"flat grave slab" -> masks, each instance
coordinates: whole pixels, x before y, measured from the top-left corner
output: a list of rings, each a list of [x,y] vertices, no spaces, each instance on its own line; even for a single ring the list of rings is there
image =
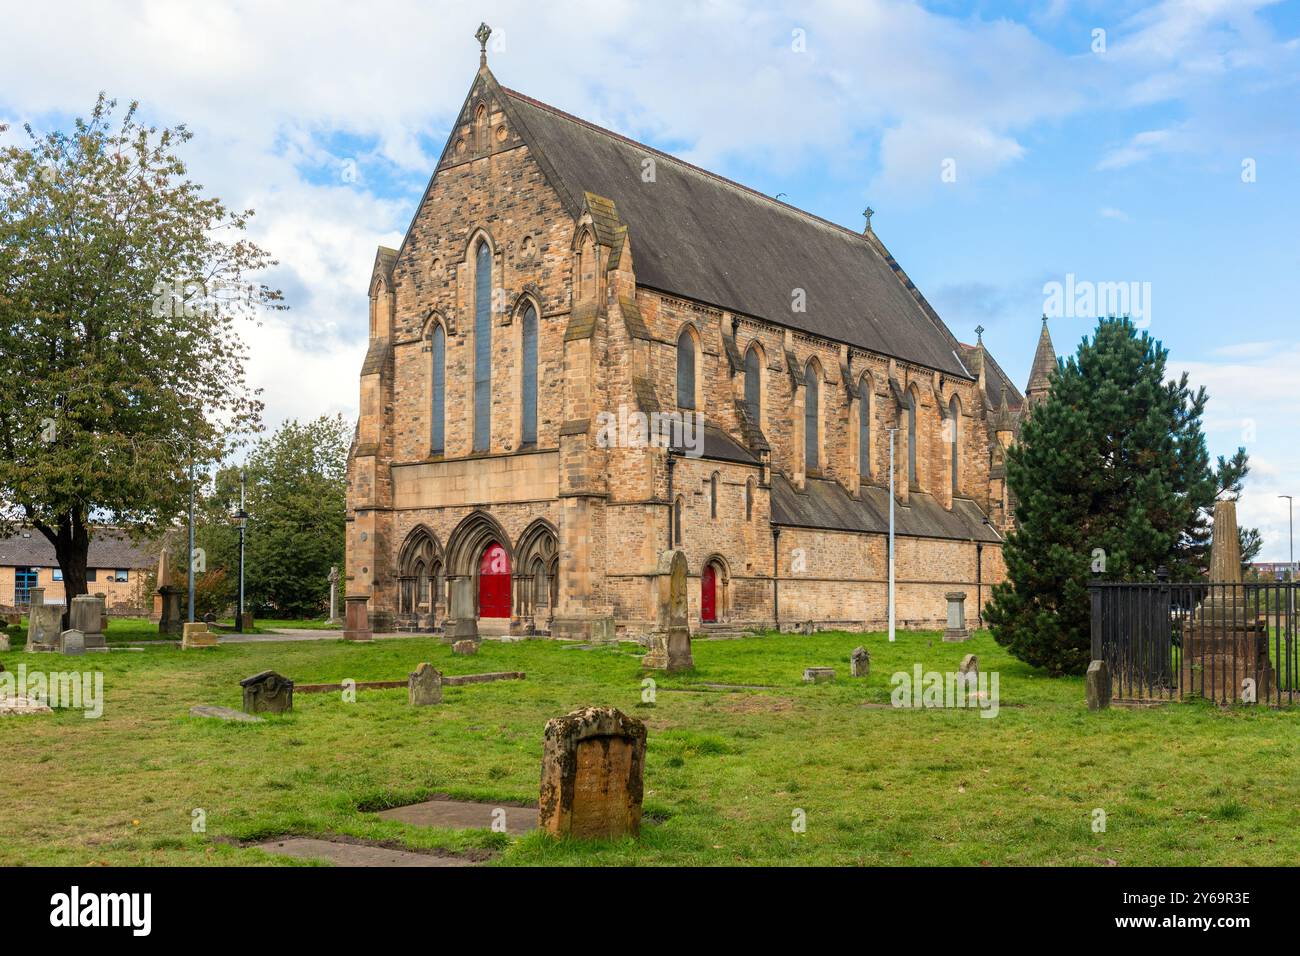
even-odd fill
[[[229,708],[212,705],[197,705],[190,708],[190,715],[196,717],[222,719],[220,720],[243,722],[265,722],[264,718]]]
[[[342,867],[455,867],[474,866],[475,862],[465,857],[419,853],[355,843],[341,842],[312,838],[293,837],[254,844],[255,847],[271,854],[302,859],[319,859]]]
[[[517,835],[525,834],[537,828],[537,807],[508,806],[482,802],[436,799],[421,803],[379,811],[378,815],[382,818],[419,826],[442,827],[452,829],[491,829],[493,824],[493,812],[498,809],[505,812],[505,832]]]

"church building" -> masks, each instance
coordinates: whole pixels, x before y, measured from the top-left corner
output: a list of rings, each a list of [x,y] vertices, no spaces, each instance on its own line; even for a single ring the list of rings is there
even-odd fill
[[[469,93],[401,246],[377,249],[370,286],[369,347],[360,375],[360,416],[348,466],[347,595],[365,601],[372,630],[443,630],[450,635],[511,632],[588,640],[640,637],[655,622],[655,573],[665,549],[686,553],[692,623],[696,629],[879,629],[887,620],[889,489],[893,461],[897,618],[901,627],[943,628],[947,592],[964,591],[972,622],[1004,573],[1001,542],[1015,520],[1003,463],[1024,412],[1043,396],[1056,358],[1044,320],[1031,379],[1022,395],[977,336],[974,345],[959,343],[872,229],[849,230],[499,85],[483,54]]]

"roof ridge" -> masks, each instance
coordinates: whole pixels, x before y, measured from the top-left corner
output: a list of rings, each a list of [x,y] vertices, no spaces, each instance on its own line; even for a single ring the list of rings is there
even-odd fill
[[[503,93],[556,115],[623,142],[655,154],[711,179],[718,181],[771,204],[779,209],[793,213],[869,244],[866,236],[845,226],[770,196],[744,184],[689,162],[677,156],[592,122],[506,86],[499,86]]]

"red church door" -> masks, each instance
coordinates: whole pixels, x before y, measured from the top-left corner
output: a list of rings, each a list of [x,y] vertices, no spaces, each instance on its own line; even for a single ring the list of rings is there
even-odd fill
[[[701,618],[703,622],[714,622],[716,618],[716,574],[714,565],[710,564],[705,567],[701,576]]]
[[[506,618],[511,617],[511,574],[508,555],[500,544],[493,543],[486,549],[480,562],[479,577],[479,617]]]

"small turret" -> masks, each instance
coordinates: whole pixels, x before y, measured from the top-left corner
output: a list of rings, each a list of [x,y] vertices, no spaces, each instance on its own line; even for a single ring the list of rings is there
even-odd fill
[[[1057,356],[1049,332],[1045,313],[1042,318],[1042,327],[1025,394],[1027,405],[1031,408],[1047,397],[1050,390],[1049,374],[1057,367]]]

